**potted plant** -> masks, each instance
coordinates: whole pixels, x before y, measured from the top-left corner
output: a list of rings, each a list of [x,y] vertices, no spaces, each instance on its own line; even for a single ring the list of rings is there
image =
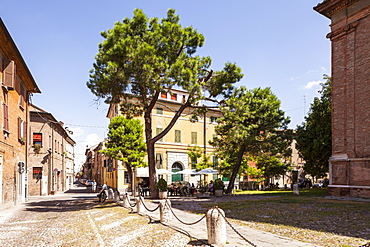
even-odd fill
[[[201,183],[197,189],[197,195],[196,193],[197,198],[203,198],[210,197],[210,193],[208,192],[209,186],[208,188],[208,183],[204,181],[205,182]]]
[[[159,198],[162,199],[168,198],[167,197],[167,192],[168,186],[166,180],[165,180],[162,178],[160,178],[157,183],[156,186],[156,187],[159,191]]]
[[[219,178],[215,180],[214,185],[215,195],[218,196],[222,196],[224,187],[224,185],[223,181]]]
[[[33,147],[35,153],[38,154],[39,154],[42,146],[39,144],[35,144]]]

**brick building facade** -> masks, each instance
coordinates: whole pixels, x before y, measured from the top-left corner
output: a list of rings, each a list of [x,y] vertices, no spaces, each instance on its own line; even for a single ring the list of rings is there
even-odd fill
[[[29,133],[28,152],[29,156],[28,161],[28,181],[29,195],[45,195],[54,194],[55,192],[68,190],[72,186],[74,179],[74,150],[75,142],[70,136],[71,132],[64,128],[63,123],[56,120],[52,114],[43,110],[40,108],[33,105],[29,106],[30,114]]]
[[[331,31],[327,36],[332,42],[332,127],[333,144],[332,155],[329,161],[330,183],[328,190],[328,194],[333,196],[370,197],[370,88],[369,84],[370,74],[370,0],[325,0],[314,8],[318,12],[331,19]]]
[[[0,113],[0,125],[2,128],[0,135],[0,205],[11,204],[16,204],[26,200],[27,192],[27,165],[28,161],[27,148],[27,131],[29,119],[28,117],[29,97],[30,93],[41,93],[37,85],[20,53],[4,24],[0,18],[0,80],[1,86],[0,100],[1,104]]]

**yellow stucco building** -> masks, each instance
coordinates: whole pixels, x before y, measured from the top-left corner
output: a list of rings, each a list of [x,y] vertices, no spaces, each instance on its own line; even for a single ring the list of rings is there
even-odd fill
[[[210,156],[216,169],[217,163],[217,159],[214,155],[214,148],[209,145],[209,141],[214,137],[215,133],[214,129],[217,124],[216,119],[222,116],[219,109],[209,109],[207,113],[196,122],[191,122],[190,117],[195,108],[187,108],[169,132],[155,144],[155,149],[156,167],[159,172],[156,174],[163,177],[169,184],[176,181],[185,181],[196,184],[200,179],[200,175],[172,174],[170,173],[186,169],[195,169],[195,165],[188,155],[188,147],[196,145],[206,149],[207,156]],[[187,92],[179,90],[171,90],[171,93],[165,93],[161,94],[152,112],[152,124],[153,136],[157,135],[168,125],[178,109],[188,96]],[[100,174],[105,174],[105,181],[117,186],[118,189],[127,189],[130,185],[126,169],[121,161],[113,161],[111,172],[107,172],[108,168],[103,166]],[[148,180],[148,168],[143,169],[136,169],[135,173],[138,180],[135,182],[142,182],[145,184]],[[107,116],[110,119],[121,114],[119,104],[111,104]],[[209,180],[215,179],[217,175],[209,175],[205,178]],[[142,122],[145,119],[141,118]]]

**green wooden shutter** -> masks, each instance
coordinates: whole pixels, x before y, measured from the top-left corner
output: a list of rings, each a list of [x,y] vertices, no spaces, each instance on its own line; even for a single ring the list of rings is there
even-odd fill
[[[191,144],[197,144],[197,132],[191,132]]]

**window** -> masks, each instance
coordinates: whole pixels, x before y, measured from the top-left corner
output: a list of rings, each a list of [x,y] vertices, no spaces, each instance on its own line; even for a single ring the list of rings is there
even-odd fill
[[[217,139],[217,134],[213,134],[212,137],[213,141],[216,141]]]
[[[19,92],[20,96],[19,100],[18,104],[19,102],[19,106],[23,111],[25,107],[26,91],[24,87],[20,82],[19,84],[20,88]]]
[[[191,169],[196,169],[197,159],[196,157],[192,157],[191,160]]]
[[[181,143],[181,130],[175,130],[175,142],[180,143]]]
[[[197,132],[191,132],[191,144],[197,144]]]
[[[156,108],[156,114],[164,115],[163,114],[163,108],[158,108],[160,107]]]
[[[14,61],[9,61],[11,60],[4,59],[3,62],[3,69],[4,67],[3,74],[3,83],[5,86],[13,88],[15,77],[15,65]]]
[[[176,93],[172,93],[171,96],[171,100],[176,100],[177,102],[177,94]]]
[[[108,159],[107,164],[108,170],[106,171],[111,172],[113,171],[113,164],[111,159]]]
[[[24,122],[19,116],[18,118],[18,140],[23,144],[25,143],[26,135],[26,122]]]
[[[163,129],[158,127],[156,129],[156,135],[160,134],[161,133]],[[159,138],[159,141],[163,142],[164,140],[163,136],[160,140]]]
[[[156,168],[158,169],[162,169],[163,167],[163,154],[161,153],[156,153]]]
[[[8,104],[7,106],[4,102],[3,105],[3,129],[7,132],[9,132],[9,125],[8,110]]]
[[[165,92],[163,93],[161,93],[161,98],[167,98],[167,93]]]
[[[128,172],[124,172],[124,182],[125,184],[129,184],[130,183],[129,174]]]
[[[33,167],[33,179],[37,179],[38,180],[42,179],[42,167]]]
[[[210,119],[211,122],[216,123],[218,118],[216,117],[211,116]]]
[[[218,169],[218,157],[217,156],[213,156],[213,169],[216,170]]]

